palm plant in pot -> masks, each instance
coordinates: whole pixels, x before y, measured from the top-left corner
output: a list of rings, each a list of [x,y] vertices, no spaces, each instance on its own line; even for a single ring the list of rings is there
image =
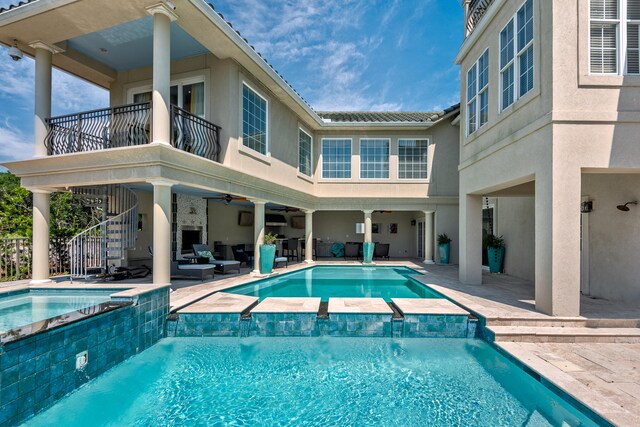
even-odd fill
[[[450,246],[451,240],[446,233],[442,233],[437,236],[438,248],[439,252],[440,264],[449,264]]]
[[[275,259],[276,247],[275,243],[277,239],[276,235],[272,233],[266,233],[263,238],[263,244],[261,244],[259,248],[260,254],[260,259],[259,268],[261,274],[268,274],[272,273],[274,261]]]
[[[485,238],[485,245],[487,248],[487,252],[489,264],[489,268],[491,273],[497,273],[501,272],[503,262],[504,258],[505,248],[504,239],[500,236],[496,236],[492,234],[488,234]]]

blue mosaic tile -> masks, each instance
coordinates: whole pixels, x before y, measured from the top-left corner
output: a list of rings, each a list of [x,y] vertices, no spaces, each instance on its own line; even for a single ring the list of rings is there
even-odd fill
[[[139,296],[138,304],[124,307],[34,336],[4,344],[0,348],[0,374],[2,398],[0,405],[0,426],[17,424],[54,403],[68,393],[136,353],[152,345],[164,336],[165,320],[169,310],[169,291],[167,287]],[[75,356],[82,351],[88,351],[89,363],[83,371],[79,372],[75,370]]]

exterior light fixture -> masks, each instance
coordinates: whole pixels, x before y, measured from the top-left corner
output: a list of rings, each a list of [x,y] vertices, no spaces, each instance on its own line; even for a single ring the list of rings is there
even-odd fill
[[[593,210],[593,202],[591,201],[585,201],[581,203],[581,213],[591,213]]]
[[[18,61],[22,59],[23,55],[22,51],[18,48],[16,39],[14,39],[14,43],[13,44],[8,50],[8,55],[10,56],[13,61]]]
[[[627,202],[623,205],[619,205],[618,204],[617,209],[621,211],[626,212],[630,211],[630,208],[627,206],[631,204],[633,205],[637,205],[639,203],[636,201],[630,201],[628,202]]]

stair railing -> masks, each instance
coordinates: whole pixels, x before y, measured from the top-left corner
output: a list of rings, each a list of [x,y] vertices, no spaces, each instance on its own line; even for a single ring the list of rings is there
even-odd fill
[[[138,201],[136,193],[127,187],[119,185],[109,185],[105,187],[94,187],[78,189],[77,194],[95,199],[102,198],[105,215],[101,222],[83,231],[75,236],[69,241],[70,273],[73,278],[86,278],[94,274],[107,274],[109,261],[124,258],[127,250],[135,247],[138,222]],[[100,190],[104,194],[99,194]]]

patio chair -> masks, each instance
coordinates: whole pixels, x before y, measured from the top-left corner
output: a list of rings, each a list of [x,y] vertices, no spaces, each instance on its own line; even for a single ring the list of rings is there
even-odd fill
[[[188,276],[199,277],[201,281],[204,281],[205,277],[210,275],[213,280],[214,276],[214,271],[216,267],[210,264],[204,264],[182,263],[179,261],[171,261],[171,276]]]
[[[194,244],[193,249],[194,255],[200,257],[209,259],[208,264],[214,265],[218,271],[224,274],[228,273],[231,270],[237,270],[240,274],[240,262],[235,260],[219,260],[213,257],[212,252],[209,247],[205,244]]]
[[[253,255],[245,251],[244,245],[233,245],[232,248],[233,256],[236,261],[240,262],[240,266],[243,263],[249,268],[253,269]]]
[[[274,266],[276,269],[279,265],[280,267],[283,262],[284,264],[286,269],[288,266],[288,258],[284,256],[278,256],[278,251],[276,251],[276,253],[274,261]]]
[[[390,244],[386,244],[376,243],[374,250],[374,258],[376,258],[389,259],[389,252]]]
[[[299,259],[298,245],[299,239],[297,238],[289,238],[286,242],[286,246],[284,241],[283,243],[283,255],[288,257],[292,259],[295,256],[298,261]],[[285,250],[287,250],[286,254]]]
[[[344,259],[350,258],[354,258],[359,259],[359,247],[358,243],[351,242],[347,242],[345,245],[344,250]]]

